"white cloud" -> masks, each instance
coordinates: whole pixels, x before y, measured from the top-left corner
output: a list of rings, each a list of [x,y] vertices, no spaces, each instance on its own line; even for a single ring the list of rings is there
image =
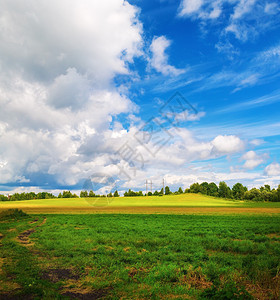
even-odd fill
[[[181,3],[181,7],[180,14],[181,16],[191,14],[198,11],[200,9],[203,4],[203,0],[183,0]]]
[[[267,166],[266,166],[265,170],[265,174],[269,176],[276,176],[280,175],[280,164],[275,162],[273,163],[272,163]]]
[[[264,13],[271,14],[276,14],[279,9],[278,4],[274,2],[268,3],[268,1],[265,5],[264,11],[266,12]]]
[[[233,20],[239,19],[244,16],[244,15],[249,13],[252,9],[254,4],[255,4],[256,0],[243,0],[239,1],[238,5],[234,7],[234,12],[231,17],[232,17]]]
[[[223,135],[225,136],[220,135],[216,137],[212,142],[213,145],[215,150],[221,153],[228,154],[241,151],[244,147],[244,143],[239,137],[232,135]]]
[[[157,71],[165,75],[172,75],[176,76],[181,74],[185,72],[185,70],[175,68],[175,67],[168,64],[168,57],[166,53],[165,54],[166,49],[171,45],[170,39],[169,41],[165,36],[162,36],[158,37],[154,37],[154,38],[151,44],[150,48],[152,55],[150,62],[151,66]]]
[[[256,152],[252,151],[247,151],[242,157],[243,160],[245,160],[245,164],[244,162],[243,167],[246,169],[253,169],[259,165],[264,162],[264,155],[262,156],[256,154]]]
[[[201,0],[182,0],[179,9],[179,16],[184,17],[196,17],[203,20],[208,20],[206,19],[213,20],[219,18],[222,12],[222,1],[218,0],[217,1]]]
[[[222,19],[225,27],[217,31],[221,39],[227,38],[227,34],[231,33],[237,39],[243,42],[256,37],[262,32],[269,30],[275,24],[277,24],[277,18],[271,19],[271,14],[278,14],[280,10],[275,2],[269,3],[264,1],[248,0],[218,0],[214,1],[208,0],[198,1],[182,0],[179,9],[179,17],[188,17],[192,19],[200,20],[201,28],[204,32],[208,32],[210,26],[220,24],[215,20]]]
[[[130,74],[129,65],[136,56],[142,55],[142,25],[138,19],[138,9],[124,0],[109,0],[101,2],[88,0],[81,2],[64,0],[60,1],[30,0],[24,1],[12,0],[10,1],[0,1],[1,8],[0,15],[0,107],[0,159],[1,163],[0,174],[0,183],[19,182],[28,182],[29,178],[51,176],[53,180],[62,184],[76,184],[87,173],[107,163],[108,152],[112,151],[115,140],[110,136],[117,130],[114,126],[113,117],[123,113],[132,114],[137,110],[137,106],[131,102],[124,92],[112,86],[112,79],[119,74]],[[104,146],[102,155],[95,154],[102,150]],[[91,142],[91,148],[86,147]],[[40,182],[44,184],[44,178]]]
[[[250,145],[251,144],[255,146],[258,146],[264,143],[265,143],[265,141],[261,139],[254,139],[250,141]]]

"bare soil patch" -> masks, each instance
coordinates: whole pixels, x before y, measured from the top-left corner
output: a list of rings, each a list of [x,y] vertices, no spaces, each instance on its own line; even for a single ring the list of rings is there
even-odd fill
[[[55,268],[57,269],[52,269],[44,270],[42,273],[42,279],[48,280],[54,282],[58,282],[60,281],[72,279],[73,280],[77,280],[81,277],[79,276],[81,275],[73,273],[73,271],[69,269]]]

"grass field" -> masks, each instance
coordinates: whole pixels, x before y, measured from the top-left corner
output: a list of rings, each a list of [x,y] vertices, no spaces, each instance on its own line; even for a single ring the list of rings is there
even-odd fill
[[[18,201],[6,202],[0,202],[0,210],[11,208],[20,208],[29,213],[90,213],[94,212],[107,213],[183,213],[242,213],[280,213],[280,203],[264,203],[248,202],[210,197],[198,194],[183,194],[181,195],[171,195],[160,197],[156,196],[146,197],[130,197],[108,198],[85,198],[53,199]]]
[[[194,194],[186,194],[160,197],[148,197],[80,199],[58,199],[0,202],[0,246],[0,299],[167,299],[280,299],[280,203],[258,203],[227,200]],[[26,216],[16,213],[9,216],[3,211],[9,208],[19,208],[28,213]]]
[[[251,216],[241,215],[237,216],[157,215],[94,214],[82,215],[75,215],[35,215],[17,220],[5,220],[0,223],[2,235],[1,248],[0,299],[13,299],[17,296],[23,299],[74,299],[227,299],[279,299],[280,281],[280,216]]]

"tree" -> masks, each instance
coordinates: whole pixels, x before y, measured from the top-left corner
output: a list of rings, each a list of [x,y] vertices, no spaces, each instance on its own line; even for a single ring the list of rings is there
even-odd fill
[[[264,185],[265,190],[269,192],[271,191],[271,189],[270,185],[266,184],[267,185]]]
[[[218,196],[218,186],[213,182],[211,182],[208,186],[208,195],[216,197]]]
[[[109,197],[113,197],[113,194],[111,192],[106,196]]]
[[[159,193],[159,195],[163,195],[164,193],[163,189],[162,187]]]
[[[152,196],[153,195],[151,191],[149,191],[147,195],[150,196]]]
[[[232,192],[234,199],[243,199],[244,195],[247,190],[246,186],[245,188],[241,183],[237,183],[233,185]]]
[[[116,190],[113,195],[115,197],[119,197],[118,191]]]
[[[178,192],[178,194],[183,194],[183,191],[181,187],[179,187]]]
[[[252,188],[251,190],[245,192],[244,197],[244,199],[248,200],[257,201],[262,201],[262,196],[261,191],[256,188]]]
[[[219,186],[218,191],[219,197],[226,198],[231,198],[231,191],[230,189],[224,181],[223,181],[219,183]]]
[[[0,201],[8,201],[8,197],[4,195],[0,195]]]
[[[262,200],[267,201],[273,201],[273,193],[264,188],[261,192],[261,196]]]
[[[88,193],[85,189],[85,191],[81,191],[80,194],[80,196],[81,198],[88,197]]]
[[[200,189],[200,187],[199,183],[193,183],[190,187],[190,193],[199,193]]]
[[[206,182],[202,182],[204,183],[201,183],[199,189],[200,193],[204,194],[208,194],[208,185],[210,185]]]
[[[96,197],[95,193],[91,190],[90,189],[90,193],[89,191],[88,197]]]
[[[171,194],[171,192],[168,186],[166,186],[165,189],[165,195],[167,195]]]
[[[158,196],[159,194],[160,193],[156,190],[154,193],[155,196]]]

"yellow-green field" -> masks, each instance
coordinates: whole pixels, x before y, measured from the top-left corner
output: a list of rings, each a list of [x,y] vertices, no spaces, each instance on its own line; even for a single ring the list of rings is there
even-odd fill
[[[258,203],[224,199],[211,197],[198,194],[184,194],[180,195],[171,195],[159,197],[158,196],[142,197],[129,197],[107,198],[71,198],[49,199],[3,202],[0,203],[0,210],[12,208],[18,208],[30,213],[96,213],[94,212],[109,213],[183,213],[242,213],[280,213],[280,203]]]

